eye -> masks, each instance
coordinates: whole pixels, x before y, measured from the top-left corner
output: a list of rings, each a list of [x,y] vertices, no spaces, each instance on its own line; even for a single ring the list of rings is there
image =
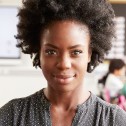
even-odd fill
[[[45,49],[45,53],[48,55],[56,55],[56,51],[51,49],[47,49],[46,51]]]
[[[72,50],[72,55],[75,56],[77,56],[81,54],[82,53],[84,53],[80,50],[74,50],[73,52]]]

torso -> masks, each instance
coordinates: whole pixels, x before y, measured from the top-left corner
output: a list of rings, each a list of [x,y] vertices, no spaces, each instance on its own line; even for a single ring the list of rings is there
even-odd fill
[[[51,106],[49,102],[45,97],[43,91],[43,90],[25,98],[17,99],[11,101],[0,109],[0,126],[6,126],[4,125],[11,126],[37,126],[126,126],[126,113],[121,109],[118,106],[112,105],[100,99],[96,96],[92,94],[91,95],[91,96],[86,102],[82,104],[77,106],[77,109],[65,113],[59,112],[54,111],[53,115],[51,115]],[[59,124],[55,125],[55,123]],[[121,117],[121,122],[120,120]]]

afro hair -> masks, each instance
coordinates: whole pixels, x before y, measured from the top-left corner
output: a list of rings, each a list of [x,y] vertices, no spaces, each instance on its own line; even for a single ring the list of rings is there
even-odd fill
[[[87,25],[89,29],[91,37],[91,41],[90,45],[92,49],[92,54],[90,63],[88,65],[87,72],[92,72],[97,65],[103,61],[106,54],[107,54],[111,47],[111,41],[114,36],[115,32],[114,31],[114,22],[113,20],[115,15],[112,7],[110,3],[106,0],[27,0],[23,1],[23,6],[19,10],[18,14],[19,20],[19,22],[17,26],[18,30],[18,34],[16,36],[17,41],[18,39],[18,43],[17,47],[21,48],[22,52],[28,54],[30,54],[33,59],[33,66],[37,67],[38,66],[40,67],[39,53],[40,51],[40,34],[43,29],[50,23],[53,21],[68,20],[74,20]]]

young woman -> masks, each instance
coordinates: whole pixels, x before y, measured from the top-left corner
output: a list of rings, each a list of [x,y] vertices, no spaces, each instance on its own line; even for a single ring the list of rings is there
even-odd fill
[[[124,76],[125,74],[125,64],[123,60],[119,59],[113,59],[110,63],[108,76],[106,80],[105,87],[110,93],[110,97],[113,98],[117,97],[119,95],[120,91],[123,87],[124,86],[123,81],[121,81],[119,77]]]
[[[99,80],[99,83],[103,84],[103,88],[105,88],[102,90],[106,90],[108,93],[106,94],[110,95],[107,97],[109,97],[108,101],[112,103],[114,101],[118,101],[116,100],[121,93],[121,89],[122,89],[124,85],[120,78],[123,76],[125,76],[125,64],[123,60],[121,59],[112,59],[110,62],[108,72],[104,77]],[[104,92],[103,95],[105,95]]]
[[[4,106],[0,110],[0,126],[12,125],[15,126],[100,126],[117,126],[124,126],[126,123],[126,113],[118,107],[107,103],[103,101],[99,98],[90,92],[85,90],[84,85],[84,78],[86,72],[91,72],[99,63],[103,61],[105,55],[111,47],[111,40],[114,35],[114,22],[113,24],[114,13],[112,8],[108,1],[104,0],[35,0],[24,0],[23,7],[19,10],[18,17],[19,15],[18,34],[16,37],[19,42],[18,47],[22,49],[23,52],[31,55],[33,59],[33,64],[35,67],[39,66],[43,73],[46,79],[48,84],[47,88],[43,89],[32,95],[24,98],[15,99],[11,101]]]

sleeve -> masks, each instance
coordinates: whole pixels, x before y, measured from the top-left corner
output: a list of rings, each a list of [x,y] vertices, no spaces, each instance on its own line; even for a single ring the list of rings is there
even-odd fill
[[[11,101],[6,104],[1,108],[0,109],[0,126],[12,126],[13,124],[13,101]]]
[[[117,109],[115,118],[115,122],[114,126],[126,126],[126,112],[122,109],[117,106]]]

